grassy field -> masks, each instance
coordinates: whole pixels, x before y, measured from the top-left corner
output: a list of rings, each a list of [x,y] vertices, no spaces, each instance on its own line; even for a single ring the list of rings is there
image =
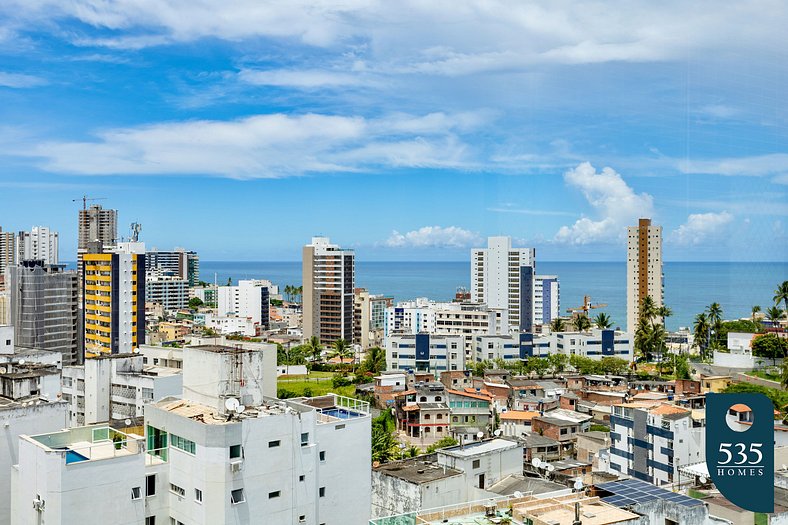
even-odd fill
[[[314,371],[316,372],[311,372],[307,375],[283,375],[278,378],[279,381],[288,380],[305,380],[323,378],[329,378],[327,379],[333,378],[334,372],[326,372]]]
[[[287,380],[278,380],[277,385],[278,389],[283,389],[292,392],[297,396],[317,396],[324,395],[328,393],[333,393],[349,397],[353,397],[355,392],[355,385],[339,387],[333,387],[331,380],[316,381],[314,380],[295,380],[289,379]]]
[[[779,374],[775,374],[760,370],[747,371],[745,375],[748,375],[772,381],[780,382],[781,378]]]

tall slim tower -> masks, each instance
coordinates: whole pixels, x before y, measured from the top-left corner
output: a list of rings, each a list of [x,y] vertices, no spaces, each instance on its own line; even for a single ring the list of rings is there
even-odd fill
[[[18,235],[18,250],[19,254],[18,259],[20,263],[27,260],[40,260],[46,265],[58,265],[58,248],[59,237],[57,232],[51,231],[48,227],[40,226],[34,226],[29,232],[25,231],[20,231]]]
[[[627,228],[628,233],[627,242],[627,330],[631,333],[636,332],[639,315],[639,306],[644,297],[651,296],[657,308],[662,306],[664,297],[663,284],[662,255],[662,226],[653,226],[650,218],[640,218],[637,226]]]
[[[489,308],[507,309],[510,328],[522,331],[531,332],[533,328],[535,313],[536,264],[534,248],[512,248],[510,236],[488,237],[488,247],[472,249],[471,260],[471,297],[473,301],[485,303]]]
[[[114,245],[118,237],[117,230],[117,210],[104,209],[99,205],[92,205],[86,209],[79,210],[78,239],[77,268],[81,280],[83,274],[82,269],[83,255],[89,252],[89,243],[99,243],[99,247],[91,251],[102,252],[104,246]]]
[[[104,354],[122,354],[134,352],[145,340],[145,243],[137,242],[120,243],[110,252],[84,254],[83,277],[84,346],[86,358]]]
[[[0,274],[8,266],[16,263],[16,247],[15,236],[13,232],[3,232],[0,226]]]
[[[313,237],[311,244],[304,246],[302,254],[303,300],[303,332],[305,339],[316,335],[325,346],[341,338],[353,344],[354,291],[355,287],[355,253],[332,244],[328,237]]]

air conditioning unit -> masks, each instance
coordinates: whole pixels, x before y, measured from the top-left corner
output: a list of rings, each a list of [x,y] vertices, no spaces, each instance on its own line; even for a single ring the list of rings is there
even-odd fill
[[[230,466],[231,472],[239,472],[242,470],[243,466],[243,462],[241,461],[234,461],[230,463]]]

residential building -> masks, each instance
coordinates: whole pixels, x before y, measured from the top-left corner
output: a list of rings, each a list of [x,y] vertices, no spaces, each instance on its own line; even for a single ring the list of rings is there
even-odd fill
[[[471,297],[474,302],[483,303],[494,309],[506,310],[510,328],[519,331],[532,332],[535,318],[535,283],[536,263],[535,248],[512,248],[511,237],[488,237],[488,248],[476,248],[471,251]]]
[[[188,306],[189,294],[189,288],[188,281],[180,276],[169,271],[157,269],[146,271],[145,284],[145,301],[151,303],[162,305],[165,311],[172,311],[181,309]]]
[[[475,335],[475,350],[473,358],[474,362],[493,361],[500,359],[509,362],[521,360],[526,360],[532,357],[545,357],[551,353],[557,353],[551,349],[553,338],[529,333],[515,333],[513,334],[485,335]]]
[[[79,211],[78,220],[78,236],[77,269],[80,280],[80,293],[82,293],[83,263],[83,256],[89,252],[98,253],[104,252],[104,248],[115,244],[118,238],[117,221],[117,210],[103,209],[101,205],[92,205]]]
[[[190,298],[195,297],[199,298],[206,307],[218,307],[218,287],[214,285],[209,285],[202,287],[190,287],[189,292]]]
[[[56,265],[46,264],[39,260],[24,260],[21,264],[8,266],[6,270],[6,278],[8,299],[9,323],[15,326],[17,345],[61,353],[64,364],[76,364],[82,361],[82,349],[80,344],[79,321],[78,276],[76,272],[64,270],[65,265]]]
[[[48,227],[40,226],[33,226],[30,232],[24,231],[20,231],[17,238],[18,248],[18,261],[21,262],[27,260],[39,260],[48,265],[58,265],[58,233],[50,230]]]
[[[311,244],[304,246],[302,255],[303,291],[303,335],[306,340],[316,335],[322,344],[329,345],[341,338],[353,344],[353,323],[355,276],[355,253],[351,250],[343,249],[331,243],[328,237],[313,237]]]
[[[722,393],[733,381],[731,376],[701,376],[701,393]]]
[[[560,285],[558,276],[554,275],[535,275],[534,302],[534,325],[548,325],[555,319],[561,316],[560,307]]]
[[[380,295],[371,295],[365,288],[356,288],[354,292],[354,340],[364,351],[374,346],[381,346],[385,344],[383,340],[386,315],[386,309],[393,305],[393,298]]]
[[[384,336],[398,334],[435,333],[435,323],[436,317],[435,312],[438,303],[425,298],[418,298],[411,301],[404,301],[386,309],[384,331]]]
[[[447,389],[446,393],[448,400],[448,405],[451,412],[451,421],[450,430],[453,437],[461,442],[471,442],[490,435],[492,431],[493,416],[492,411],[492,396],[479,392],[471,392]]]
[[[637,226],[627,228],[627,331],[633,335],[636,330],[639,317],[641,301],[648,295],[652,298],[657,308],[662,306],[664,297],[663,282],[662,251],[662,226],[653,226],[650,218],[640,218]]]
[[[540,412],[534,411],[506,410],[500,414],[500,428],[502,431],[502,436],[518,438],[524,435],[532,432],[532,428],[531,423],[534,417],[540,416]]]
[[[532,432],[551,438],[559,442],[560,446],[560,457],[564,458],[573,454],[576,436],[580,431],[581,423],[567,419],[559,418],[550,416],[550,412],[533,418],[531,422]]]
[[[558,460],[562,455],[562,445],[555,439],[532,432],[531,433],[520,437],[519,440],[523,445],[524,449],[524,454],[523,459],[525,464],[530,464],[533,459],[537,458],[543,461],[547,461]]]
[[[375,377],[374,387],[375,407],[383,409],[389,408],[394,405],[396,396],[406,391],[408,387],[406,374],[398,372],[384,372],[380,375]]]
[[[661,403],[632,402],[613,406],[610,418],[611,431],[610,472],[633,477],[658,486],[673,483],[678,480],[678,467],[705,461],[705,429],[701,422],[693,420],[690,410],[671,404]]]
[[[103,253],[83,253],[84,292],[83,297],[83,306],[85,322],[84,335],[85,357],[91,357],[102,354],[121,354],[132,353],[139,345],[145,343],[145,327],[144,304],[145,291],[144,266],[144,243],[137,242],[120,243],[109,252]]]
[[[594,328],[587,332],[556,332],[544,334],[519,333],[475,336],[475,351],[472,359],[476,362],[502,360],[509,362],[527,359],[531,357],[545,357],[551,354],[579,355],[597,360],[607,356],[631,360],[633,353],[633,341],[631,335],[625,332],[610,330],[602,330]]]
[[[429,508],[468,502],[499,495],[491,491],[504,481],[508,482],[522,474],[523,447],[519,443],[502,439],[492,439],[441,449],[436,453],[374,466],[372,470],[372,516],[377,517],[416,512]],[[548,490],[561,490],[564,488],[551,486]]]
[[[414,334],[392,335],[386,338],[386,353],[387,369],[392,370],[413,370],[419,372],[431,372],[436,378],[442,371],[453,370],[465,370],[465,364],[464,337],[459,335],[431,335],[427,333]]]
[[[597,453],[603,449],[609,449],[610,445],[610,432],[587,431],[578,433],[575,447],[577,452],[577,459],[584,462],[591,463],[596,469],[597,465]]]
[[[197,286],[199,279],[199,257],[197,253],[193,251],[188,251],[182,248],[177,248],[172,251],[162,251],[154,249],[146,252],[146,272],[158,269],[175,274],[181,279],[186,280],[189,287]]]
[[[217,316],[210,313],[206,313],[202,315],[204,320],[203,325],[207,328],[213,330],[222,335],[239,335],[251,337],[259,335],[258,330],[259,326],[251,318],[232,315],[226,316]]]
[[[302,523],[308,525],[362,525],[369,519],[371,490],[370,471],[370,416],[368,403],[333,395],[280,401],[268,396],[276,391],[276,366],[269,366],[269,361],[275,361],[275,348],[261,352],[216,346],[186,347],[184,366],[184,390],[182,399],[167,398],[146,409],[147,452],[159,461],[146,472],[156,494],[149,498],[146,516],[155,517],[156,523],[175,522],[194,524],[239,523]],[[245,407],[229,411],[227,399],[235,399]]]
[[[555,348],[557,352],[569,355],[577,355],[599,360],[603,357],[615,357],[629,361],[633,360],[634,343],[632,334],[625,332],[609,329],[601,330],[596,327],[586,332],[558,332],[550,335],[555,341]]]
[[[445,388],[441,382],[419,382],[408,389],[394,394],[397,423],[397,427],[409,443],[425,448],[445,437],[450,436],[449,419],[449,410]]]
[[[269,280],[240,280],[237,285],[223,286],[218,287],[218,302],[217,311],[220,317],[231,316],[250,319],[261,330],[267,330],[270,325],[270,318],[269,314],[271,293],[275,294],[279,292]]]
[[[145,365],[143,354],[102,354],[87,360],[80,366],[64,366],[62,372],[62,399],[68,403],[71,419],[75,427],[131,418],[142,417],[145,405],[171,395],[179,395],[182,390],[182,378],[180,369],[166,367],[162,365]]]
[[[0,273],[9,265],[15,264],[17,259],[16,237],[13,232],[3,232],[0,226]]]

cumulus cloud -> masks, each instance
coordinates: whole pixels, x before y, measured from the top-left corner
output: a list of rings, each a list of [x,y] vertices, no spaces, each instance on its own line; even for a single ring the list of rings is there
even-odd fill
[[[346,73],[323,70],[291,70],[276,69],[272,70],[243,70],[238,74],[241,81],[254,85],[282,87],[290,87],[306,89],[360,85],[364,83],[360,76]]]
[[[731,223],[734,217],[726,211],[718,213],[708,213],[692,214],[688,216],[687,222],[671,233],[671,240],[677,244],[682,245],[698,245],[711,240],[718,238],[727,230],[727,226]]]
[[[47,80],[36,76],[15,73],[1,72],[0,70],[0,86],[11,88],[30,88],[48,84]]]
[[[560,243],[582,245],[597,242],[609,242],[623,237],[627,225],[633,224],[638,217],[653,215],[653,197],[645,193],[637,194],[623,179],[620,174],[607,166],[599,173],[590,163],[586,162],[564,173],[565,182],[571,187],[580,190],[594,212],[595,218],[583,217],[571,225],[561,227],[555,236],[555,241]]]
[[[478,233],[475,233],[456,226],[440,227],[442,226],[425,226],[416,230],[410,231],[403,234],[395,230],[385,242],[386,246],[395,248],[406,247],[425,248],[429,247],[436,248],[462,248],[469,247],[482,241]]]
[[[343,172],[374,169],[378,167],[402,168],[413,167],[455,168],[473,166],[469,147],[457,133],[471,125],[470,116],[437,114],[421,116],[400,114],[373,119],[358,117],[312,114],[301,115],[267,114],[228,121],[206,120],[164,123],[98,132],[95,141],[42,143],[26,154],[40,158],[43,169],[55,172],[88,175],[123,174],[197,174],[243,178],[274,178],[324,172]]]

